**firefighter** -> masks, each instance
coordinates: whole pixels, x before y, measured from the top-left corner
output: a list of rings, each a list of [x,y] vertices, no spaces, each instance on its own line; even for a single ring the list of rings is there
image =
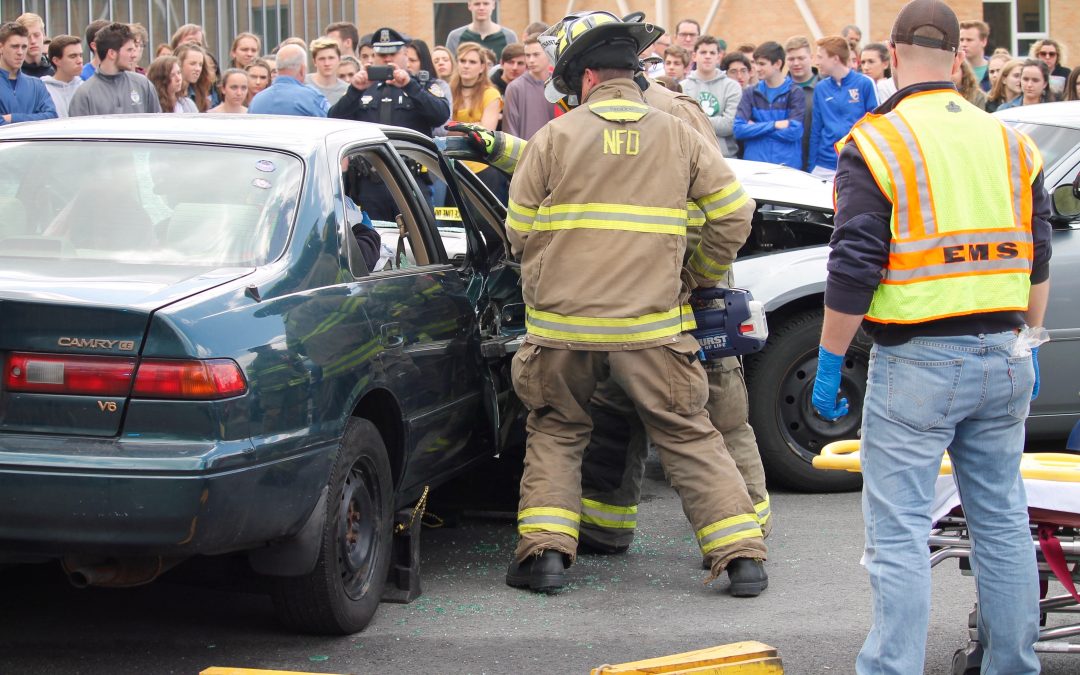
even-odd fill
[[[624,553],[633,541],[642,480],[648,449],[645,431],[631,400],[611,381],[600,383],[590,403],[593,431],[582,461],[582,506],[579,547],[583,552]],[[764,472],[754,432],[748,422],[748,400],[741,359],[730,356],[704,365],[710,383],[707,410],[714,427],[722,434],[725,445],[744,480],[764,535],[769,536],[773,523]],[[478,125],[454,123],[447,130],[462,133],[469,137],[475,150],[496,167],[512,175],[526,142],[503,132],[492,132]],[[650,81],[643,97],[647,104],[682,120],[719,148],[712,128],[696,101]],[[687,256],[694,250],[704,217],[696,205],[689,203]],[[730,273],[722,283],[730,287],[733,283]]]
[[[575,94],[583,104],[542,128],[525,148],[511,184],[507,228],[513,254],[521,257],[528,335],[512,367],[516,393],[530,411],[518,523],[520,539],[506,577],[508,585],[544,592],[560,589],[576,553],[581,521],[581,460],[593,426],[587,407],[599,381],[612,378],[635,405],[684,506],[714,580],[726,569],[734,596],[758,596],[768,585],[763,563],[766,551],[758,518],[737,468],[705,413],[708,381],[696,355],[700,346],[685,331],[693,327],[693,313],[685,303],[692,286],[713,287],[725,277],[734,256],[748,234],[754,206],[715,147],[679,121],[646,105],[635,75],[640,69],[637,56],[663,32],[647,23],[624,22],[604,11],[572,16],[542,36],[555,57],[551,83],[563,95]],[[705,216],[700,241],[683,270],[689,197]],[[664,151],[678,155],[659,178],[651,168]]]

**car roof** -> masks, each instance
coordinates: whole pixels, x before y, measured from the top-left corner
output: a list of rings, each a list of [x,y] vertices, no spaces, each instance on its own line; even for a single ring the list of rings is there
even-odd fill
[[[833,211],[832,189],[833,185],[831,180],[825,180],[791,167],[763,162],[728,158],[726,160],[750,196],[758,202],[803,206],[825,211]]]
[[[996,117],[1012,121],[1066,127],[1080,130],[1080,101],[1064,101],[1044,104],[1012,107],[995,113]]]
[[[0,140],[47,139],[114,139],[222,143],[281,149],[304,155],[324,143],[327,135],[348,131],[354,140],[382,141],[386,137],[377,125],[336,119],[273,115],[191,114],[140,114],[78,117],[17,124],[0,128]]]

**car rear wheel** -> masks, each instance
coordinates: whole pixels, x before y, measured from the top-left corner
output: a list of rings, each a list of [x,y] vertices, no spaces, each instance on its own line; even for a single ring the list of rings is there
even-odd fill
[[[770,333],[766,348],[760,353],[746,358],[746,371],[751,425],[755,431],[767,478],[788,488],[805,492],[834,492],[855,490],[861,486],[861,475],[853,473],[815,469],[811,463],[825,445],[834,441],[856,438],[861,421],[862,404],[868,371],[869,341],[861,331],[849,350],[842,366],[841,394],[850,402],[850,413],[836,422],[829,422],[818,416],[812,407],[811,398],[817,366],[817,356],[824,311],[819,309],[795,315]]]
[[[385,445],[376,427],[366,419],[352,418],[346,428],[331,479],[326,507],[327,511],[318,560],[312,573],[298,577],[283,577],[275,580],[272,596],[279,618],[292,629],[315,634],[348,634],[360,631],[369,623],[379,604],[386,581],[391,557],[393,516],[392,507],[393,484]]]

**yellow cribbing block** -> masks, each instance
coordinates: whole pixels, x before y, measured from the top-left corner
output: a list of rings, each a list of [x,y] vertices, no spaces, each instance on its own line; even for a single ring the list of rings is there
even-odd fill
[[[214,666],[201,671],[198,675],[333,675],[324,673],[314,673],[295,671],[270,670]]]
[[[710,673],[726,675],[765,675],[782,674],[783,670],[778,650],[755,640],[724,645],[678,654],[622,664],[601,666],[592,670],[590,675],[650,675],[663,673],[673,675],[685,674],[704,675]]]
[[[668,675],[783,675],[784,671],[780,657],[777,656],[732,663],[683,670],[671,671]]]
[[[1080,455],[1063,453],[1026,453],[1021,457],[1020,474],[1025,478],[1069,483],[1080,482]],[[847,440],[830,443],[823,448],[819,456],[815,457],[812,462],[815,468],[829,470],[843,470],[851,472],[859,472],[861,468],[859,451],[861,443],[857,440]],[[948,475],[952,473],[952,465],[947,453],[943,455],[940,475]]]

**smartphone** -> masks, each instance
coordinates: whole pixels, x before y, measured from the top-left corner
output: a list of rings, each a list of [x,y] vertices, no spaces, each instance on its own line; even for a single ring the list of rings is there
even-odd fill
[[[368,81],[377,82],[389,80],[393,78],[394,67],[390,66],[367,66],[366,70]]]

